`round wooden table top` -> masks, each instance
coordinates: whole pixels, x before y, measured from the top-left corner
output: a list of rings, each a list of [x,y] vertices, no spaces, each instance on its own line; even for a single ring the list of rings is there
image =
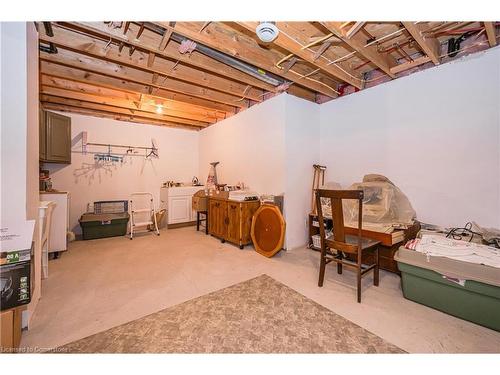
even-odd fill
[[[282,215],[278,207],[271,204],[263,204],[258,208],[253,217],[251,229],[251,236],[256,251],[262,255],[269,257],[273,256],[282,249],[285,233],[285,227],[286,225]]]

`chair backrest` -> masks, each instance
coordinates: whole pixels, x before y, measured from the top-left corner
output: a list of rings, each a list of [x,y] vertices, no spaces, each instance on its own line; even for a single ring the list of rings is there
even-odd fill
[[[333,225],[333,242],[335,246],[335,249],[350,253],[357,253],[361,246],[362,214],[362,206],[364,195],[362,190],[338,190],[316,189],[316,197],[318,213],[318,219],[320,227],[320,235],[322,243],[322,247],[324,246],[323,242],[326,238],[325,231],[323,210],[321,202],[322,198],[330,199],[331,205]],[[345,238],[345,234],[342,199],[353,199],[358,200],[359,205],[358,220],[358,246],[346,243]]]

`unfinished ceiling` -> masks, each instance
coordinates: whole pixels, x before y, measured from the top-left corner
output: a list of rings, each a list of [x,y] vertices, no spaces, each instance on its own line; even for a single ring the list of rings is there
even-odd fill
[[[279,32],[275,40],[267,44],[261,42],[255,32],[258,22],[38,22],[40,41],[40,101],[45,109],[62,111],[135,122],[199,130],[282,92],[320,103],[400,77],[497,44],[499,23],[493,22],[275,22]]]

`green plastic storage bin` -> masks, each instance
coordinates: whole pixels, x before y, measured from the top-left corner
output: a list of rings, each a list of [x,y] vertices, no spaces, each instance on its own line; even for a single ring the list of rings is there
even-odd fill
[[[464,286],[447,280],[440,274],[431,270],[401,262],[398,262],[398,266],[401,272],[403,294],[405,298],[436,309],[449,314],[495,330],[500,332],[500,287],[479,282],[472,280],[467,280]]]
[[[84,240],[97,239],[109,237],[120,236],[126,235],[129,218],[129,213],[120,213],[118,214],[83,214],[80,219],[79,222],[82,229],[82,236]]]

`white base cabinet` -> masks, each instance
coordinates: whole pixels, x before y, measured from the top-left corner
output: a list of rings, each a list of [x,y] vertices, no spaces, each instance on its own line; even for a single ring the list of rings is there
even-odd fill
[[[40,192],[40,201],[53,201],[56,205],[52,214],[52,219],[49,237],[49,253],[65,251],[67,250],[67,233],[69,230],[69,211],[70,203],[69,205],[70,195],[66,192]]]
[[[192,196],[197,192],[205,188],[202,186],[186,186],[182,187],[174,187],[168,188],[162,187],[160,191],[160,208],[167,208],[167,224],[175,224],[186,223],[196,221],[196,211],[193,210],[192,205]]]

